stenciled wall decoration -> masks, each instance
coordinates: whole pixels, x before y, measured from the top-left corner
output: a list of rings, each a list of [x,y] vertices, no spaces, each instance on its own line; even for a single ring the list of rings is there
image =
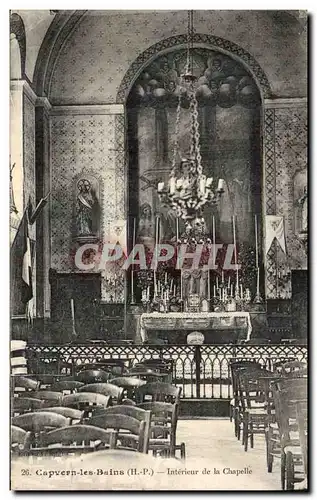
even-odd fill
[[[304,246],[298,236],[296,228],[298,213],[298,203],[304,192],[304,187],[307,169],[307,111],[305,101],[300,104],[294,100],[281,106],[271,104],[265,111],[265,128],[264,133],[265,155],[265,206],[267,215],[279,215],[284,217],[287,256],[274,242],[266,257],[266,295],[268,299],[282,298],[287,299],[291,297],[291,269],[307,269],[307,257]],[[295,182],[299,172],[303,172],[300,182],[300,186],[295,188]],[[299,190],[303,190],[300,196]]]
[[[122,148],[124,133],[124,120],[122,115],[83,115],[69,116],[51,116],[51,267],[60,272],[86,272],[76,268],[74,260],[75,251],[82,242],[99,240],[101,248],[118,219],[125,220],[125,177]],[[102,285],[102,299],[106,301],[111,300],[106,286],[108,274],[101,270],[103,276]],[[118,293],[116,299],[119,303],[123,301],[124,278],[121,274],[117,276],[118,290],[122,288],[122,293]]]

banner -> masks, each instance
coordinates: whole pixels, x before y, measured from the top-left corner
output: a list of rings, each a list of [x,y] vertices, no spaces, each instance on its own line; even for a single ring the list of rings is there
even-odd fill
[[[282,249],[286,255],[286,245],[284,227],[284,220],[283,216],[267,215],[266,218],[266,254],[268,253],[275,238],[276,238]]]

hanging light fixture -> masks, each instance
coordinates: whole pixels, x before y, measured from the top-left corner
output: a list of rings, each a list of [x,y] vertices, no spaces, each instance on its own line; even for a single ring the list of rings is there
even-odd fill
[[[203,173],[202,160],[200,150],[200,140],[198,116],[198,106],[195,85],[196,78],[193,72],[193,42],[194,38],[193,15],[193,11],[188,11],[188,18],[187,49],[187,57],[184,72],[181,76],[181,86],[183,91],[180,92],[176,114],[175,138],[172,165],[169,181],[167,185],[163,182],[158,183],[157,189],[161,202],[165,205],[169,206],[175,211],[176,215],[185,221],[186,227],[193,228],[198,225],[201,227],[204,225],[203,212],[203,208],[206,203],[218,203],[221,195],[224,191],[224,179],[219,179],[217,189],[213,188],[214,180],[211,176],[207,178]],[[189,157],[182,158],[178,167],[176,165],[177,156],[180,158],[178,142],[181,105],[184,94],[189,101],[189,110],[191,118],[191,131],[190,152]]]

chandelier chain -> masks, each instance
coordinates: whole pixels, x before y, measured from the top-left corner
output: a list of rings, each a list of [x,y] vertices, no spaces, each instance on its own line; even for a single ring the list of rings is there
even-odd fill
[[[176,111],[175,133],[174,149],[173,154],[171,173],[171,176],[175,175],[177,153],[179,153],[178,139],[179,133],[180,116],[181,112],[181,95],[179,95],[177,108]]]

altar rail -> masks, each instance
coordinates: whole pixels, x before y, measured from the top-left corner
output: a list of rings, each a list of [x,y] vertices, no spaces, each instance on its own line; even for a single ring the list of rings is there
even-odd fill
[[[93,342],[95,343],[55,345],[28,344],[28,356],[33,373],[37,372],[36,363],[40,363],[52,361],[72,363],[72,366],[95,362],[101,359],[118,359],[125,360],[128,368],[144,359],[158,359],[171,360],[171,374],[172,382],[182,388],[182,397],[186,399],[227,399],[232,397],[232,391],[229,365],[231,359],[248,360],[256,360],[271,371],[275,362],[286,360],[307,360],[307,346],[294,344],[242,345],[225,344],[213,345],[137,345],[127,344],[109,345],[105,343]]]

